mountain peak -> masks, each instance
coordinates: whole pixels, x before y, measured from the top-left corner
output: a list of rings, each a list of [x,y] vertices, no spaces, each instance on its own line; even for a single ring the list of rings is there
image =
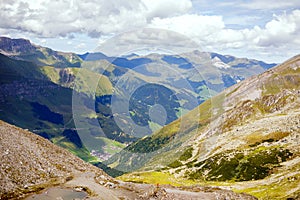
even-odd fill
[[[0,52],[6,55],[17,55],[21,53],[27,53],[32,51],[36,49],[35,48],[34,46],[29,40],[21,38],[17,39],[13,39],[6,37],[0,37]]]
[[[74,53],[68,53],[56,51],[49,48],[33,44],[29,40],[21,38],[19,39],[14,39],[6,37],[0,37],[0,53],[9,57],[19,60],[27,61],[32,62],[40,66],[44,66],[46,65],[58,67],[62,68],[65,67],[79,67],[81,62],[82,62],[81,58]]]

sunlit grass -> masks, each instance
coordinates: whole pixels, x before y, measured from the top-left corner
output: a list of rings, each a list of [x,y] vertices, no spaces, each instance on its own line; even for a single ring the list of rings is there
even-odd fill
[[[170,185],[179,187],[182,186],[194,186],[198,185],[203,186],[214,186],[226,189],[230,189],[238,193],[246,193],[254,196],[262,200],[281,200],[285,200],[289,197],[289,192],[293,192],[293,194],[298,193],[300,194],[300,184],[298,180],[300,180],[300,172],[291,178],[286,178],[282,179],[278,182],[275,182],[270,184],[262,182],[252,181],[237,182],[231,181],[201,181],[185,179],[180,177],[176,177],[168,172],[147,171],[149,172],[137,172],[129,174],[125,174],[117,178],[120,180],[127,182],[144,183],[151,184]]]

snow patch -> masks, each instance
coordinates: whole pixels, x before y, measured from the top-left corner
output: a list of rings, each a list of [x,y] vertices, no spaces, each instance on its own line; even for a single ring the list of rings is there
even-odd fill
[[[221,61],[218,57],[214,57],[212,60],[213,66],[214,66],[220,69],[227,69],[231,67],[227,64]]]

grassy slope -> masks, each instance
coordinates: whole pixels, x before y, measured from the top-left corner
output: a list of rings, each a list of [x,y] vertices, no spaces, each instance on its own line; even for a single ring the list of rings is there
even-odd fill
[[[12,57],[17,59],[31,62],[35,63],[39,66],[46,66],[44,65],[59,67],[57,68],[76,67],[80,67],[82,60],[80,57],[73,53],[58,52],[46,47],[36,46],[32,45],[31,49],[27,51],[27,50],[24,51],[20,54],[14,55],[13,53]]]
[[[45,66],[39,69],[46,76],[53,82],[60,85],[74,89],[78,92],[81,92],[89,95],[93,95],[94,92],[96,96],[108,95],[107,94],[112,94],[112,85],[108,78],[108,77],[93,72],[87,69],[81,68],[67,68],[61,69],[50,66]],[[73,80],[75,81],[68,82],[61,77],[63,72],[66,78],[67,77],[75,79]],[[98,83],[95,91],[90,90],[92,87],[93,89],[97,82]]]

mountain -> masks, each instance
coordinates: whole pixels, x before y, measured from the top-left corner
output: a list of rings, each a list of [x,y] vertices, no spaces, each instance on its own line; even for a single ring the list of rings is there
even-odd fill
[[[0,175],[0,199],[24,199],[27,195],[27,199],[82,199],[86,198],[93,199],[135,199],[139,200],[150,199],[173,199],[176,195],[176,199],[195,198],[215,199],[218,198],[247,199],[251,200],[256,198],[249,195],[235,193],[231,191],[218,188],[200,187],[178,188],[167,186],[144,185],[131,183],[125,183],[115,180],[107,175],[101,170],[85,162],[64,149],[57,146],[45,139],[30,132],[0,121],[0,150],[1,154]]]
[[[109,57],[101,53],[88,53],[80,56],[86,61],[95,60],[105,60],[116,66],[127,68],[146,76],[157,83],[165,86],[174,89],[176,93],[183,92],[182,90],[186,90],[189,92],[184,95],[190,95],[199,100],[200,103],[226,88],[235,84],[240,81],[253,75],[256,75],[276,65],[275,63],[270,64],[264,63],[265,62],[244,58],[237,58],[232,56],[206,52],[201,52],[196,50],[196,51],[181,54],[177,55],[151,54],[144,56],[139,56],[135,54],[124,57]],[[183,107],[190,109],[192,109],[185,104]]]
[[[80,67],[81,62],[82,62],[81,58],[77,55],[73,53],[69,53],[59,52],[52,50],[52,49],[32,44],[29,40],[23,39],[13,39],[5,37],[0,37],[0,53],[15,59],[34,62],[40,66],[44,66],[46,65],[53,66],[61,68],[66,67]]]
[[[231,56],[204,52],[195,51],[178,55],[149,54],[145,56],[141,56],[134,54],[124,57],[110,57],[100,53],[88,53],[80,56],[87,62],[99,60],[103,63],[108,63],[111,73],[104,69],[97,71],[109,77],[115,89],[118,93],[114,95],[117,102],[123,102],[124,106],[119,106],[129,110],[116,109],[121,119],[119,123],[125,126],[130,126],[125,132],[143,133],[143,135],[139,134],[138,137],[142,137],[151,133],[166,124],[170,123],[178,118],[183,114],[191,110],[209,98],[244,79],[262,72],[276,65],[274,64],[268,64],[257,60],[242,58],[238,58]],[[158,104],[162,105],[166,112],[165,121],[164,119],[159,122],[152,120],[149,111],[154,106]],[[131,126],[134,123],[139,126],[143,126],[143,128],[136,128],[137,126]],[[158,117],[153,115],[153,119],[160,117],[158,113]],[[130,105],[128,106],[126,101],[130,101]],[[122,124],[122,121],[126,121],[126,125]],[[156,95],[159,93],[169,95]],[[122,114],[130,111],[127,115]],[[144,98],[147,93],[147,100]],[[124,70],[121,73],[120,69]]]
[[[196,184],[204,183],[221,185],[225,188],[231,188],[235,191],[246,192],[262,199],[296,199],[300,197],[299,179],[300,175],[299,149],[300,111],[300,54],[272,69],[268,70],[260,75],[249,78],[225,90],[216,96],[206,101],[183,117],[162,128],[150,136],[140,139],[109,159],[106,164],[118,170],[125,172],[136,171],[131,174],[124,175],[120,178],[128,181],[153,182],[152,176],[157,176],[164,180],[168,180],[174,177],[180,182],[190,183],[188,180]]]
[[[109,57],[104,54],[100,52],[96,53],[87,53],[89,52],[86,53],[81,55],[77,55],[83,60],[88,61],[93,61],[106,59],[109,60]]]
[[[0,119],[32,131],[46,138],[59,145],[68,149],[80,157],[88,161],[94,159],[90,154],[90,152],[83,143],[76,129],[74,122],[72,102],[72,96],[76,94],[81,95],[83,100],[88,101],[94,101],[89,91],[90,86],[86,79],[100,81],[96,89],[96,94],[100,95],[105,94],[110,94],[112,89],[108,78],[99,75],[87,70],[81,70],[79,75],[77,68],[56,68],[47,66],[41,67],[31,62],[12,59],[0,54],[0,75],[1,79],[0,96]],[[93,109],[85,105],[80,105],[76,108],[92,113]],[[79,87],[73,90],[75,77],[80,83]],[[93,118],[93,116],[85,116],[87,114],[83,112],[82,116],[86,119]],[[97,129],[97,125],[94,125],[95,128]],[[93,131],[92,127],[90,130]]]
[[[0,37],[0,107],[0,119],[36,133],[69,150],[83,159],[94,163],[98,160],[105,160],[139,138],[149,135],[167,124],[171,123],[206,100],[228,87],[248,77],[259,73],[273,66],[259,61],[196,51],[178,55],[170,55],[152,54],[141,56],[135,54],[119,57],[109,57],[99,52],[80,55],[55,51],[48,48],[36,45],[25,39],[15,39]]]

